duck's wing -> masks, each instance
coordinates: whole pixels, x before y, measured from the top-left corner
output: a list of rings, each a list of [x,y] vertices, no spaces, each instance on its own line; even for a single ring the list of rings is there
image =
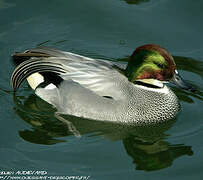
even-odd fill
[[[123,75],[122,70],[112,62],[100,60],[96,60],[82,56],[67,52],[55,50],[47,48],[38,48],[32,49],[25,53],[31,53],[36,55],[37,52],[41,56],[36,56],[20,64],[14,71],[11,80],[14,90],[16,90],[25,79],[32,74],[38,72],[52,72],[56,74],[61,77],[64,81],[68,80],[72,80],[78,83],[82,86],[92,91],[100,96],[111,97],[116,100],[124,98],[124,93],[126,86],[128,82],[127,78]],[[46,56],[42,57],[43,53]]]
[[[120,99],[124,98],[124,93],[125,85],[127,86],[128,82],[127,78],[126,78],[121,70],[111,62],[99,61],[84,61],[80,62],[73,62],[68,64],[69,73],[60,75],[64,80],[68,80],[70,79],[78,83],[84,87],[92,91],[101,96],[110,97],[117,100]]]

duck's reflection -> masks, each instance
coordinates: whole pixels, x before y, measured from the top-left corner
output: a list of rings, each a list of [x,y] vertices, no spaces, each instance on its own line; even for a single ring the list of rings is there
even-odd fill
[[[27,98],[24,96],[13,96],[16,103],[15,110],[20,117],[27,122],[32,125],[32,130],[27,130],[19,131],[19,135],[25,140],[33,143],[50,145],[63,142],[65,141],[57,138],[72,135],[79,137],[85,134],[101,135],[111,140],[122,140],[125,148],[128,155],[132,157],[134,164],[135,162],[136,169],[149,171],[152,170],[156,170],[168,167],[168,166],[172,165],[173,161],[177,158],[184,155],[192,155],[193,153],[191,147],[179,144],[173,145],[164,140],[167,135],[164,133],[174,124],[175,120],[160,124],[147,126],[131,126],[119,124],[111,123],[107,123],[96,121],[78,118],[72,116],[62,115],[55,115],[53,108],[45,102],[36,96],[32,94]]]
[[[165,168],[171,166],[174,160],[179,157],[185,155],[189,155],[189,156],[193,155],[193,150],[192,152],[191,146],[186,146],[182,144],[179,144],[173,145],[165,141],[161,140],[156,141],[152,143],[146,142],[145,143],[138,141],[133,137],[128,138],[123,140],[124,146],[129,156],[133,157],[133,163],[136,164],[136,169],[139,170],[151,171]]]

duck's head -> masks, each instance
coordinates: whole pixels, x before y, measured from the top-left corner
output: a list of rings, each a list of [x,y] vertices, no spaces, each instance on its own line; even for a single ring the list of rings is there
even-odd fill
[[[183,80],[179,75],[177,70],[176,69],[176,65],[173,58],[167,50],[158,45],[152,44],[148,44],[139,47],[135,49],[135,50],[131,56],[127,67],[125,71],[126,75],[127,76],[129,81],[134,82],[138,82],[140,81],[148,83],[152,85],[158,86],[164,82],[171,82],[175,84],[184,89],[190,90],[194,90],[193,89],[190,85],[186,84]]]

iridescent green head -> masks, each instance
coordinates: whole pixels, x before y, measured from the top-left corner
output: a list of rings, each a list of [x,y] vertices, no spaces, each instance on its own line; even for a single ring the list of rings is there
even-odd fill
[[[129,81],[133,82],[140,79],[156,79],[162,81],[166,81],[170,80],[173,76],[174,75],[176,66],[172,56],[168,53],[168,51],[161,47],[161,46],[153,44],[146,44],[148,45],[144,45],[137,48],[136,49],[131,56],[126,69],[126,76],[128,77]]]

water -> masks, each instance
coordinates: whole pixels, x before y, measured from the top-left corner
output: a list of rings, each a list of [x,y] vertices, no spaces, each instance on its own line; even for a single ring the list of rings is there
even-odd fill
[[[62,1],[47,0],[25,1],[0,0],[0,48],[1,66],[0,77],[0,107],[1,116],[0,137],[1,141],[0,150],[0,171],[36,170],[45,171],[50,175],[65,175],[90,176],[89,179],[103,180],[124,179],[203,179],[203,148],[202,141],[203,131],[202,114],[203,86],[203,49],[202,44],[203,38],[202,34],[203,26],[202,20],[203,16],[203,2],[199,0],[195,1],[183,0],[176,1],[164,0],[105,0],[101,1],[89,0],[80,1],[76,0]],[[160,44],[171,52],[174,57],[181,75],[197,89],[196,93],[187,92],[173,88],[180,100],[181,106],[181,111],[176,119],[168,123],[153,127],[130,127],[114,125],[109,123],[105,124],[68,116],[69,126],[58,120],[54,116],[54,109],[46,103],[35,96],[26,83],[14,97],[9,82],[12,71],[15,67],[9,56],[14,52],[27,49],[43,43],[46,45],[96,58],[103,58],[109,60],[126,60],[136,47],[148,43]]]

